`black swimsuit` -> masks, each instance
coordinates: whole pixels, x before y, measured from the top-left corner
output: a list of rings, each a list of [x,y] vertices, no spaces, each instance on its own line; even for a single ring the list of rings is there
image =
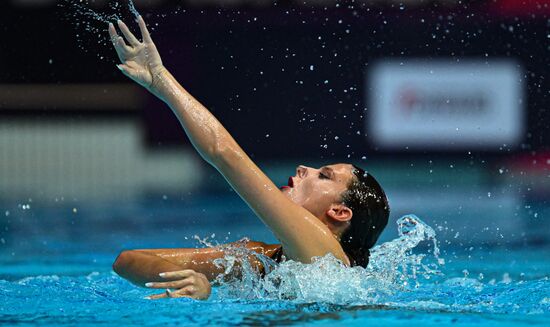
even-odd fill
[[[271,256],[271,260],[272,258],[275,262],[280,263],[283,261],[284,252],[283,251],[282,246],[275,251],[273,253]]]

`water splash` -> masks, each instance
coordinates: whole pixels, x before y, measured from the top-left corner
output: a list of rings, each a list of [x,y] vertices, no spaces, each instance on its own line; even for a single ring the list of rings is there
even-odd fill
[[[277,264],[274,260],[266,256],[251,250],[246,247],[250,241],[248,238],[244,238],[235,243],[219,246],[225,253],[225,257],[214,260],[214,264],[218,267],[224,269],[224,273],[217,277],[215,284],[221,285],[221,293],[223,298],[234,298],[259,299],[264,298],[263,281],[262,276],[271,272],[276,268]]]
[[[112,258],[111,253],[70,257],[62,256],[52,261],[37,261],[45,272],[52,271],[51,263],[64,265],[71,260],[78,265],[55,275],[24,277],[20,272],[29,270],[27,263],[11,263],[12,267],[6,271],[17,271],[18,279],[0,280],[0,318],[9,321],[57,324],[93,325],[111,323],[132,317],[131,324],[166,324],[167,322],[209,325],[263,324],[302,321],[307,313],[331,320],[330,315],[343,318],[351,317],[362,324],[379,323],[381,318],[402,320],[405,313],[409,322],[440,324],[445,321],[455,320],[494,324],[495,315],[513,319],[514,325],[521,321],[526,326],[541,325],[550,318],[550,281],[545,248],[516,249],[516,255],[525,256],[536,250],[535,261],[530,261],[532,274],[521,277],[525,265],[507,266],[508,272],[502,270],[501,262],[509,252],[494,253],[492,258],[500,263],[493,267],[487,257],[489,253],[460,262],[450,261],[445,267],[446,277],[436,270],[441,260],[435,243],[436,236],[432,229],[415,216],[409,215],[398,220],[399,237],[372,249],[371,262],[368,269],[345,267],[331,255],[323,257],[308,265],[287,261],[276,266],[272,260],[265,257],[267,270],[264,279],[254,264],[245,265],[257,256],[246,249],[248,239],[243,239],[227,249],[228,255],[217,263],[226,268],[226,278],[218,280],[220,287],[214,287],[212,298],[205,302],[186,299],[151,301],[142,297],[156,293],[149,289],[138,288],[108,270]],[[97,259],[98,263],[90,267],[101,271],[88,274],[89,268],[79,266],[83,262]],[[471,278],[476,270],[484,270],[484,278]],[[214,246],[215,241],[203,240],[205,245]],[[230,273],[241,270],[241,278]],[[426,243],[432,245],[424,251]]]
[[[397,221],[399,238],[371,249],[371,258],[368,268],[356,267],[349,268],[330,254],[324,257],[317,258],[310,264],[304,264],[290,260],[277,265],[269,258],[244,248],[245,242],[226,249],[227,256],[216,263],[225,269],[225,276],[237,276],[241,278],[230,278],[220,277],[217,282],[221,285],[217,294],[221,299],[233,298],[283,300],[291,299],[301,302],[320,302],[344,304],[360,303],[365,304],[378,304],[381,295],[390,295],[396,292],[420,286],[420,278],[429,279],[435,275],[441,275],[438,266],[444,262],[440,257],[434,230],[414,215],[407,215]],[[434,262],[427,262],[427,253],[413,254],[412,250],[424,241],[432,241]],[[265,277],[261,277],[261,272],[251,265],[249,260],[252,255],[266,265]],[[237,266],[238,272],[233,271]]]
[[[233,276],[229,279],[220,277],[212,300],[224,303],[228,301],[282,301],[295,303],[323,303],[332,305],[363,306],[425,310],[432,312],[452,312],[546,314],[550,313],[550,306],[548,300],[550,296],[550,285],[548,276],[541,280],[513,282],[506,273],[500,282],[491,281],[487,283],[467,276],[446,279],[440,270],[446,262],[441,258],[435,231],[415,215],[407,215],[397,220],[398,238],[375,247],[371,251],[370,263],[366,269],[361,267],[347,267],[332,255],[316,258],[310,265],[288,260],[277,265],[271,259],[246,249],[247,239],[227,250],[228,255],[216,263],[226,268],[224,276]],[[249,264],[251,256],[265,260],[266,270],[264,277],[254,266]],[[234,274],[236,268],[238,273]]]
[[[95,9],[95,0],[63,0],[58,5],[62,12],[61,16],[72,25],[76,33],[76,39],[79,48],[85,52],[94,51],[98,58],[102,60],[107,57],[115,57],[106,53],[112,53],[111,44],[107,30],[108,23],[116,23],[117,20],[132,21],[131,17],[137,17],[140,15],[135,6],[132,0],[116,1],[111,1],[104,10]]]
[[[367,269],[372,274],[376,276],[380,280],[388,283],[392,285],[401,285],[404,287],[414,284],[417,288],[419,285],[419,276],[428,279],[435,275],[439,275],[438,266],[445,263],[444,259],[439,257],[440,253],[436,238],[436,234],[434,230],[415,215],[406,215],[397,221],[399,238],[375,247],[371,251],[371,261]],[[431,241],[433,246],[432,254],[436,262],[426,263],[424,259],[427,257],[427,253],[413,254],[411,251],[424,241]]]
[[[129,5],[129,9],[134,16],[136,18],[140,16],[140,14],[137,10],[132,0],[129,0],[128,7]]]

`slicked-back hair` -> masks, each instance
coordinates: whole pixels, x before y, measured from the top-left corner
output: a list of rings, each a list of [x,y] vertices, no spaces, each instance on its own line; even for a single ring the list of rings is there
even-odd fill
[[[342,234],[340,242],[345,253],[347,254],[352,266],[361,266],[366,268],[369,262],[370,250],[375,244],[388,222],[390,210],[386,194],[380,185],[373,176],[362,169],[354,165],[353,170],[354,177],[348,185],[348,189],[342,193],[342,202],[352,210],[353,214],[350,225]]]

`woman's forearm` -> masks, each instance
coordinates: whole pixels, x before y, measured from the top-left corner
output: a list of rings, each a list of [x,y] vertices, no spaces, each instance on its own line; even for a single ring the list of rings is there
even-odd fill
[[[158,274],[162,272],[182,270],[182,267],[153,254],[149,254],[136,251],[123,251],[117,258],[113,266],[113,270],[122,277],[136,285],[144,287],[144,284],[148,282],[165,281]]]
[[[190,269],[205,275],[208,280],[215,281],[219,275],[225,273],[225,267],[214,264],[214,260],[225,257],[225,251],[222,246],[215,248],[203,248],[199,249],[189,248],[165,249],[140,249],[123,251],[117,258],[113,265],[114,271],[124,278],[129,280],[135,284],[143,286],[145,282],[157,281],[161,280],[157,274],[161,272]],[[244,244],[240,243],[233,243],[230,245],[235,250],[243,246],[249,250],[268,257],[272,257],[276,251],[280,250],[280,245],[274,244],[270,245],[260,242],[250,241]],[[250,263],[257,271],[264,271],[263,263],[251,253],[247,256]],[[231,273],[238,273],[238,270]],[[238,261],[237,266],[241,265]]]
[[[206,161],[215,166],[218,164],[220,155],[230,149],[234,152],[238,152],[242,150],[221,123],[216,119],[213,114],[183,88],[177,80],[173,77],[171,73],[164,69],[153,78],[153,84],[150,91],[165,102],[172,110],[176,115],[193,145],[199,153]]]

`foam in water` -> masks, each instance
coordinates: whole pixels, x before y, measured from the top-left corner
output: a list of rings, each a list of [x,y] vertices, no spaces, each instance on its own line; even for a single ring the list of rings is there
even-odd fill
[[[369,266],[365,269],[361,267],[347,267],[332,255],[316,258],[310,265],[289,260],[277,265],[272,259],[248,250],[243,246],[236,245],[226,248],[227,255],[215,263],[226,270],[224,275],[219,277],[217,282],[221,285],[217,293],[218,298],[236,298],[281,300],[290,299],[302,302],[322,302],[344,304],[356,303],[367,304],[376,304],[382,294],[390,295],[398,291],[403,291],[420,286],[421,278],[428,279],[435,275],[441,275],[438,266],[444,263],[439,254],[434,230],[414,215],[407,215],[397,221],[399,238],[372,248]],[[412,250],[424,241],[433,241],[433,262],[427,262],[427,253],[413,254]],[[259,259],[267,268],[263,279],[259,272],[249,263],[251,255]],[[246,244],[246,239],[241,241],[242,245]],[[233,275],[238,277],[226,278]]]
[[[204,320],[201,324],[215,324],[214,313],[232,324],[262,312],[278,321],[290,311],[301,317],[306,311],[333,312],[338,315],[349,314],[354,316],[360,314],[403,318],[401,309],[406,310],[406,315],[427,314],[438,324],[451,313],[458,313],[455,318],[494,322],[495,313],[509,318],[511,314],[521,315],[521,321],[532,318],[538,321],[550,318],[550,282],[545,250],[538,248],[507,250],[491,256],[498,262],[496,266],[485,258],[490,252],[482,252],[483,257],[474,256],[467,260],[445,264],[446,277],[440,272],[442,260],[438,257],[434,231],[415,216],[408,215],[398,221],[399,237],[372,249],[369,268],[347,267],[330,255],[316,260],[310,265],[287,261],[277,265],[271,259],[252,253],[245,248],[247,239],[226,248],[227,256],[217,262],[227,273],[220,275],[210,300],[197,302],[186,299],[172,299],[165,301],[149,301],[142,298],[153,293],[151,289],[138,288],[108,270],[112,257],[110,253],[102,256],[96,253],[94,247],[87,249],[91,254],[73,257],[50,257],[37,260],[40,271],[51,273],[56,265],[57,275],[23,277],[33,265],[8,261],[8,272],[21,277],[17,280],[0,280],[0,314],[5,320],[12,319],[36,322],[37,317],[46,317],[50,323],[66,323],[69,316],[71,322],[80,324],[87,319],[117,321],[132,316],[141,324],[151,324],[152,317],[163,317],[158,323],[166,323],[165,318],[177,316],[178,321],[194,321],[202,315]],[[251,256],[265,260],[266,271],[264,279],[250,260]],[[82,276],[81,271],[91,271],[87,266],[81,267],[82,262],[95,262],[98,257],[100,263],[89,266],[103,271]],[[515,263],[501,264],[514,257],[529,256],[531,250],[536,251],[535,260],[529,258]],[[202,242],[208,246],[214,246],[212,239]],[[473,278],[480,270],[486,275]],[[73,259],[72,267],[66,263]],[[517,251],[508,258],[510,251]]]
[[[304,264],[290,260],[277,264],[271,259],[247,250],[243,245],[249,240],[243,239],[240,244],[226,248],[227,256],[217,261],[218,265],[225,268],[225,273],[218,278],[212,301],[255,301],[259,300],[276,301],[290,301],[294,303],[324,303],[334,305],[369,306],[450,312],[507,313],[511,312],[533,314],[544,314],[550,312],[548,304],[548,276],[541,280],[513,282],[508,274],[504,274],[500,282],[492,281],[486,283],[474,278],[469,278],[467,272],[461,277],[445,278],[440,270],[445,263],[440,254],[434,230],[415,215],[406,215],[397,221],[399,237],[371,249],[370,263],[366,269],[361,267],[347,267],[330,254],[324,257],[317,258],[310,264]],[[249,263],[252,255],[262,260],[267,268],[264,277]],[[430,250],[420,250],[426,243],[431,245]]]

